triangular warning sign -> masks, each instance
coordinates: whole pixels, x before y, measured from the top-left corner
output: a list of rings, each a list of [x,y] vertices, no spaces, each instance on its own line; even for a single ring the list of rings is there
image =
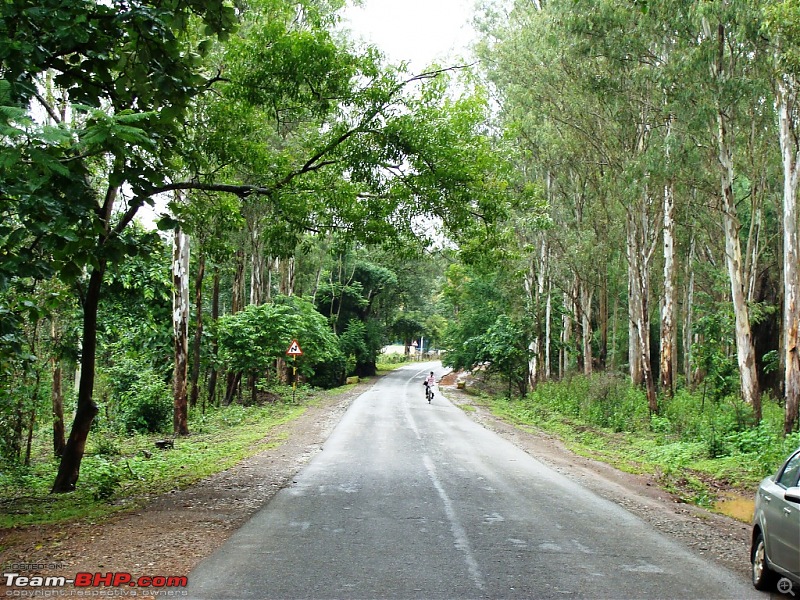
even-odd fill
[[[302,349],[301,349],[297,340],[293,340],[289,348],[286,353],[287,355],[294,356],[298,356],[303,354]]]

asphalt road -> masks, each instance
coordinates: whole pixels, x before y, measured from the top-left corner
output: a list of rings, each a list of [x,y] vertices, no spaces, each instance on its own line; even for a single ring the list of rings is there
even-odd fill
[[[665,537],[617,505],[603,499],[552,470],[472,420],[437,392],[432,404],[425,402],[422,381],[427,371],[443,372],[437,363],[411,365],[386,376],[354,402],[320,452],[297,477],[218,550],[189,575],[189,597],[198,599],[281,598],[458,598],[649,598],[766,598],[738,576],[720,568]]]

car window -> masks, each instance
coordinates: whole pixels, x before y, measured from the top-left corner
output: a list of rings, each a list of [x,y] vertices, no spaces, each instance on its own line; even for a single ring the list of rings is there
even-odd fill
[[[800,453],[796,453],[788,462],[778,478],[777,483],[787,488],[796,485],[798,477],[798,473],[800,473]]]

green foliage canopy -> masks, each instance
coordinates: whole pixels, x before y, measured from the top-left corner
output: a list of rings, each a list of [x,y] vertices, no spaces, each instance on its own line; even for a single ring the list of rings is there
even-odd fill
[[[250,305],[238,313],[221,317],[218,325],[219,347],[219,359],[230,370],[264,375],[271,369],[277,359],[286,358],[286,352],[294,338],[298,341],[304,353],[297,360],[298,371],[305,376],[312,376],[316,365],[341,358],[338,341],[322,315],[306,300],[295,297],[278,297],[273,304]]]

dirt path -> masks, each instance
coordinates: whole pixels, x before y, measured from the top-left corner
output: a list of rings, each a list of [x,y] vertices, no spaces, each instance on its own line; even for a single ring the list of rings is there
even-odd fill
[[[362,384],[343,395],[331,397],[310,408],[298,419],[277,429],[269,437],[277,439],[287,436],[283,443],[187,489],[163,495],[137,511],[115,516],[100,524],[82,523],[63,526],[35,527],[3,532],[0,560],[5,572],[22,572],[15,563],[37,563],[57,567],[53,569],[34,569],[28,572],[71,577],[77,572],[129,572],[134,576],[186,576],[197,563],[216,549],[258,509],[266,503],[317,452],[354,398],[365,391],[369,384]],[[748,525],[686,504],[681,504],[646,478],[620,472],[607,465],[573,454],[557,440],[539,432],[522,430],[501,421],[479,406],[475,405],[467,413],[486,427],[505,437],[536,458],[579,482],[603,497],[620,504],[664,533],[731,569],[744,574],[748,573]],[[472,404],[469,396],[444,384],[444,394],[457,405]],[[7,590],[0,581],[0,596]]]

